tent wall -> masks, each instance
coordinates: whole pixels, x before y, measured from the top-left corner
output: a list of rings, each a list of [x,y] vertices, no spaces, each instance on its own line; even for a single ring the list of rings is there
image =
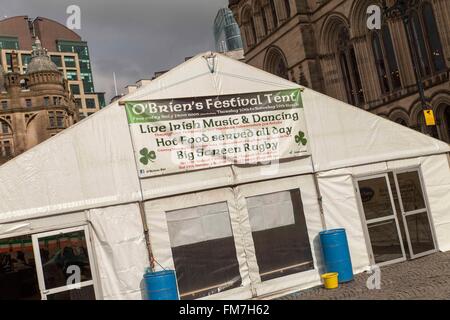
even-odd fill
[[[448,155],[444,154],[407,160],[393,161],[388,163],[388,169],[395,169],[405,167],[415,167],[420,166],[426,194],[431,214],[432,223],[436,236],[437,244],[440,251],[450,251],[450,179],[449,160]]]
[[[142,300],[144,296],[143,289],[143,275],[147,267],[149,267],[149,261],[140,213],[138,204],[125,205],[91,210],[87,213],[92,232],[92,243],[96,258],[99,274],[99,278],[104,299],[125,299]]]
[[[327,229],[342,228],[346,229],[349,246],[354,273],[359,273],[370,264],[360,215],[358,207],[356,195],[353,183],[352,171],[349,169],[340,169],[320,174],[318,179],[320,189],[322,196],[324,215]]]
[[[140,199],[139,181],[137,176],[129,131],[126,119],[125,110],[116,103],[97,113],[1,166],[0,171],[0,223],[4,222],[21,220],[60,213],[72,212],[107,205],[132,202]]]
[[[354,181],[355,177],[369,176],[394,170],[399,170],[413,168],[420,168],[425,187],[424,191],[428,201],[431,217],[431,224],[434,229],[439,250],[444,251],[450,250],[450,175],[448,154],[414,158],[402,160],[383,162],[370,165],[359,166],[323,172],[318,175],[319,186],[322,194],[325,219],[327,229],[342,227],[346,228],[354,271],[356,273],[363,271],[370,265],[367,247],[361,218],[362,212],[360,212]]]
[[[448,144],[396,123],[338,100],[306,88],[301,95],[305,106],[305,113],[310,144],[316,172],[335,169],[381,162],[398,159],[411,158],[433,154],[449,152],[450,148]]]
[[[243,185],[235,188],[225,188],[147,201],[145,205],[146,216],[150,231],[150,240],[156,260],[165,268],[175,268],[173,247],[187,246],[191,243],[203,243],[214,240],[218,237],[233,237],[240,277],[242,282],[239,287],[218,293],[206,298],[223,299],[238,299],[267,296],[277,292],[286,292],[290,290],[297,290],[320,284],[319,273],[323,268],[318,234],[322,227],[316,192],[312,175],[304,175],[289,178],[279,179]],[[257,261],[248,208],[248,198],[260,195],[266,195],[295,189],[300,190],[302,206],[309,240],[309,249],[312,256],[313,268],[309,271],[296,273],[265,281],[261,280],[259,265]],[[202,218],[195,209],[199,207],[211,206],[210,210],[216,210],[215,206],[222,203],[226,203],[229,211],[220,218],[224,222],[219,224],[212,220],[203,220],[203,223],[194,221]],[[179,226],[174,231],[169,228],[169,220],[173,224],[172,213],[180,210]],[[274,222],[283,225],[281,207],[275,216],[272,210],[267,211]],[[198,256],[200,262],[208,256]],[[224,261],[225,268],[232,261]],[[264,209],[256,213],[264,215]],[[231,229],[227,230],[227,223]],[[258,228],[264,229],[262,225]]]
[[[13,222],[0,224],[0,238],[6,238],[37,233],[73,227],[76,226],[85,225],[87,222],[86,212],[77,212],[73,213],[35,219],[30,219],[17,222]]]
[[[285,162],[273,162],[272,164],[260,166],[230,166],[206,170],[196,171],[144,179],[141,180],[143,195],[145,200],[176,195],[186,193],[231,186],[240,184],[260,181],[310,173],[313,171],[312,165],[310,156],[297,160]]]

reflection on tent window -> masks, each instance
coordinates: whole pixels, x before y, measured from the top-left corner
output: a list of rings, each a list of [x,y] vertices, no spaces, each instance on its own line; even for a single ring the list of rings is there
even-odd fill
[[[253,238],[260,275],[262,281],[268,280],[312,269],[314,268],[313,261],[300,192],[299,188],[294,190],[279,192],[247,198],[247,204]]]
[[[40,300],[41,296],[39,290],[31,237],[32,236],[23,236],[0,240],[0,300]]]
[[[240,286],[241,280],[227,203],[222,202],[213,204],[166,212],[170,239],[180,295],[182,299],[195,299]]]
[[[69,277],[74,273],[67,268],[75,266],[79,267],[81,272],[79,281],[71,284],[86,282],[92,280],[91,268],[87,248],[86,238],[83,230],[74,232],[64,233],[38,239],[40,254],[46,290],[64,287],[67,285]],[[71,300],[76,300],[80,290],[73,290],[71,296]],[[54,295],[54,298],[67,296],[60,293],[60,295]],[[88,295],[83,299],[88,300],[92,295]],[[87,293],[89,291],[82,291]]]

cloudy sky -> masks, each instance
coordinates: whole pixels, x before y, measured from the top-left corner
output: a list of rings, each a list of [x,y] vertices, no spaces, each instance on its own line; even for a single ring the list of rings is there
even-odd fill
[[[203,51],[214,49],[213,34],[213,22],[218,9],[227,6],[228,0],[77,0],[13,0],[1,2],[0,10],[0,18],[20,15],[27,15],[31,17],[41,16],[53,19],[65,24],[67,19],[66,8],[70,5],[78,5],[81,9],[81,30],[76,30],[89,45],[94,74],[95,90],[107,92],[107,102],[114,94],[113,78],[112,73],[116,71],[119,92],[128,84],[132,84],[137,80],[151,77],[154,72],[171,68],[184,61],[184,58]]]

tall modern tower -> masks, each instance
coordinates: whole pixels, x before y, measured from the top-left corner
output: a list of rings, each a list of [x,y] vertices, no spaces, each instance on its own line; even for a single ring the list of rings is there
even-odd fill
[[[105,106],[104,93],[95,91],[88,45],[79,35],[65,26],[55,21],[46,18],[40,17],[33,20],[26,16],[18,16],[5,19],[0,21],[0,64],[6,72],[12,72],[12,57],[13,53],[18,54],[18,71],[23,74],[26,72],[32,56],[33,45],[36,39],[39,38],[44,48],[46,48],[51,59],[68,81],[70,91],[74,95],[76,104],[78,106],[81,118],[88,116]]]
[[[242,42],[240,30],[231,10],[227,8],[223,8],[219,10],[219,11],[215,19],[214,24],[214,32],[216,51],[223,52],[233,51],[243,49],[243,44]]]

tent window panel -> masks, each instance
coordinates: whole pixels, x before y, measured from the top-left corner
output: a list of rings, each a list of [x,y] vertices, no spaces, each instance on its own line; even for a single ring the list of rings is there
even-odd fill
[[[410,216],[406,216],[406,221],[408,228],[409,235],[411,243],[411,247],[414,254],[418,254],[429,251],[435,249],[433,237],[427,212],[423,212],[425,213],[415,214]]]
[[[80,273],[80,278],[78,283],[80,283],[92,280],[91,267],[88,254],[86,239],[84,231],[78,231],[74,232],[40,238],[38,240],[46,290],[47,289],[52,289],[66,286],[71,273],[69,267],[79,267]]]
[[[362,203],[366,220],[369,221],[375,219],[384,217],[393,216],[394,213],[390,199],[389,189],[385,177],[376,178],[364,180],[358,182]]]
[[[234,288],[238,287],[242,284],[229,214],[227,202],[218,203],[171,211],[167,211],[166,215],[173,257],[181,299],[196,299]]]
[[[426,209],[425,201],[423,197],[423,194],[419,176],[417,171],[412,172],[407,172],[399,174],[397,176],[404,212],[408,212],[422,209]]]
[[[40,300],[41,296],[39,290],[38,282],[33,251],[31,235],[4,239],[0,239],[0,300]]]
[[[380,263],[395,260],[403,257],[403,253],[397,227],[394,219],[377,223],[371,224],[367,226],[373,253],[374,257],[375,263]]]
[[[80,289],[76,289],[67,291],[65,291],[53,294],[47,295],[47,300],[96,300],[94,286],[85,286]]]
[[[256,254],[261,280],[264,281],[292,274],[314,269],[313,260],[303,208],[300,189],[286,191],[250,197],[246,199]]]

